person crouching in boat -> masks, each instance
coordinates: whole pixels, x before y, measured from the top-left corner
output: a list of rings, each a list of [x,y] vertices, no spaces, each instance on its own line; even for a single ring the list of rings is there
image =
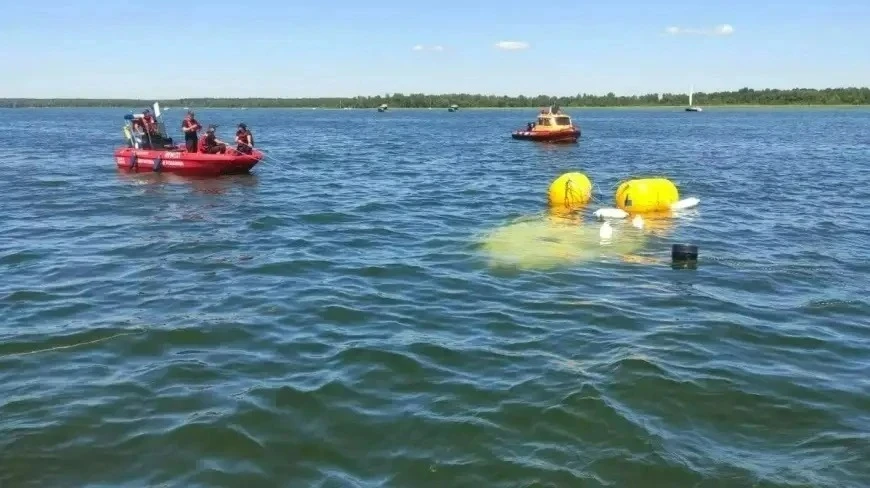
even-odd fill
[[[250,130],[248,130],[245,123],[239,123],[235,141],[236,141],[237,145],[236,151],[242,154],[252,154],[254,142],[253,136]]]
[[[202,127],[194,117],[194,112],[189,110],[181,125],[185,140],[185,144],[187,152],[193,153],[197,152],[198,144],[198,132]]]
[[[151,136],[159,135],[157,127],[156,121],[150,110],[146,108],[143,112],[142,121],[144,130]]]
[[[209,125],[206,131],[206,135],[199,143],[198,152],[206,154],[226,154],[227,144],[224,142],[216,138],[215,133],[216,125]]]
[[[150,129],[148,120],[149,114],[147,108],[142,115],[135,115],[131,123],[133,132],[139,141],[139,148],[144,149],[152,149],[154,145],[152,139],[155,137]]]
[[[148,147],[144,147],[147,149],[164,148],[167,142],[163,137],[158,127],[156,119],[149,109],[145,108],[141,120],[141,125],[144,135],[143,140],[147,142]]]

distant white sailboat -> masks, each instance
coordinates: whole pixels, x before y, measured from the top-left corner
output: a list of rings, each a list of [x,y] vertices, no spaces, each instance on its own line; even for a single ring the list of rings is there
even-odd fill
[[[685,108],[685,111],[690,112],[700,112],[704,110],[701,107],[693,105],[693,86],[690,87],[689,98],[689,106]]]

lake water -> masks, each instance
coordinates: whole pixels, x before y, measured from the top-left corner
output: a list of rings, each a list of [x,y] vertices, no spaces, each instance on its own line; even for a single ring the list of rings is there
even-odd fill
[[[533,118],[536,110],[394,110],[197,110],[200,123],[219,123],[219,136],[229,140],[237,122],[246,121],[269,158],[248,176],[195,180],[151,174],[128,176],[116,171],[111,152],[120,143],[123,109],[0,110],[0,449],[1,487],[310,487],[854,487],[870,485],[870,116],[868,109],[709,109],[702,113],[661,110],[569,110],[584,132],[579,145],[558,147],[511,140],[508,133]],[[672,178],[683,196],[698,196],[701,206],[675,218],[651,223],[642,231],[617,223],[611,248],[587,239],[540,262],[521,254],[548,253],[525,234],[509,256],[487,245],[488,237],[518,222],[547,226],[546,188],[567,171],[582,171],[595,183],[595,200],[569,225],[595,233],[594,209],[611,205],[618,181],[655,174]],[[669,264],[671,243],[697,243],[701,253],[697,269],[673,269]],[[168,127],[178,141],[181,107],[166,113]]]

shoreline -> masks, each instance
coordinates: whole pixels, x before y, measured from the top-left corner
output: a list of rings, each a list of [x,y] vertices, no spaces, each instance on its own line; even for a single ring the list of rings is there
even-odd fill
[[[726,109],[797,109],[850,108],[855,109],[870,108],[870,104],[723,104],[721,105],[699,105],[704,111]],[[668,106],[648,105],[634,105],[616,106],[560,105],[561,109],[580,110],[683,110],[687,106],[679,105]],[[280,107],[220,106],[193,106],[195,110],[316,110],[343,111],[345,108],[320,106]],[[5,106],[0,106],[0,110],[43,109],[129,109],[137,104],[124,105],[122,104],[114,105],[92,104],[94,105],[57,105],[53,106],[27,105],[13,107]],[[539,110],[541,106],[534,105],[521,107],[460,106],[457,112],[476,110]],[[419,110],[430,111],[430,107],[389,107],[388,112],[395,111]],[[348,108],[352,111],[376,111],[378,107],[365,107],[363,108]],[[174,105],[160,107],[165,111],[170,109],[179,110],[184,108]],[[431,111],[447,111],[447,107],[431,107]]]
[[[870,104],[862,104],[858,105],[850,104],[783,104],[779,105],[755,104],[725,104],[721,105],[699,105],[705,112],[709,109],[720,109],[737,108],[741,109],[750,108],[870,108]],[[560,105],[560,109],[583,110],[597,110],[601,109],[612,110],[625,109],[638,110],[642,109],[651,110],[683,110],[687,107],[683,105],[663,106],[640,105],[628,106],[592,106],[580,105],[576,106],[566,105]],[[536,106],[531,106],[527,107],[460,107],[459,112],[466,110],[516,110],[539,109],[542,107]],[[389,110],[409,110],[408,108],[397,108],[389,108]],[[447,111],[446,107],[442,108],[439,107],[432,110],[442,110]],[[429,110],[426,108],[415,108],[412,110]]]
[[[678,93],[662,92],[628,95],[579,93],[568,95],[506,95],[475,93],[442,93],[438,94],[389,92],[382,95],[285,97],[189,97],[145,99],[137,97],[0,97],[0,108],[129,108],[135,110],[150,106],[156,101],[166,107],[203,109],[208,108],[225,109],[244,108],[325,109],[374,109],[386,105],[390,110],[419,109],[444,110],[455,104],[460,110],[503,109],[537,109],[556,104],[567,109],[681,109],[694,105],[704,108],[821,107],[870,106],[870,86],[862,87],[851,86],[832,88],[755,89],[746,87],[736,90],[708,92]]]

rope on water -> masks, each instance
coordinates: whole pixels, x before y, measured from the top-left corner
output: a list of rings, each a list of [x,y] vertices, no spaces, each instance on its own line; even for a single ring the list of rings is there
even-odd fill
[[[85,345],[89,345],[107,341],[116,338],[120,337],[140,334],[145,332],[145,329],[141,329],[134,331],[117,333],[110,336],[72,344],[47,348],[24,352],[0,355],[0,359],[32,355],[37,353],[50,352],[74,348]]]

